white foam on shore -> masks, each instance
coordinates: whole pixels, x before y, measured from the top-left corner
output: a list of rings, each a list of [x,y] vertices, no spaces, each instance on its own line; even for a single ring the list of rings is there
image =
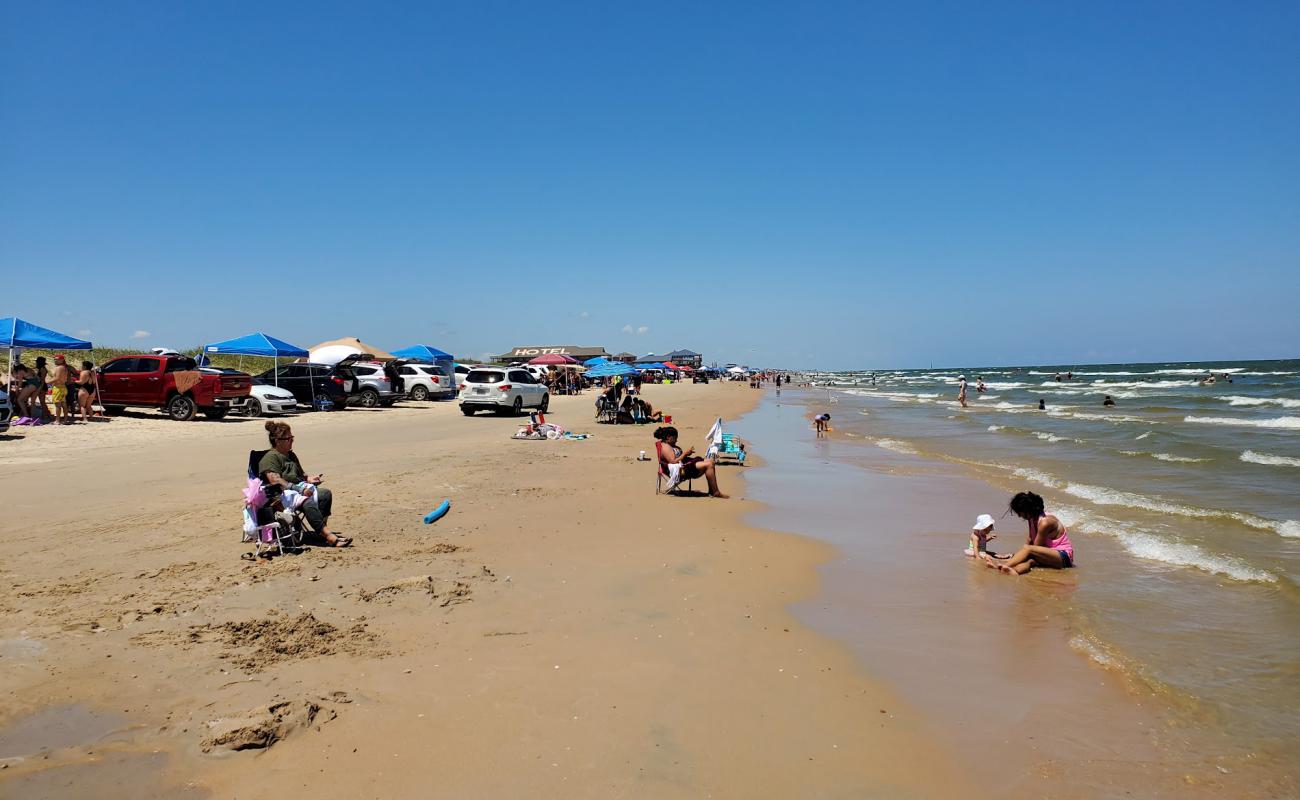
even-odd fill
[[[1247,450],[1240,454],[1240,461],[1264,465],[1281,466],[1300,467],[1300,458],[1273,455]]]
[[[1125,455],[1138,457],[1147,456],[1163,461],[1179,463],[1198,463],[1210,461],[1212,459],[1179,456],[1173,454],[1153,452],[1129,450],[1118,451]]]
[[[1280,417],[1264,419],[1185,416],[1184,421],[1189,423],[1210,424],[1228,426],[1253,427],[1281,429],[1300,429],[1300,417]]]
[[[982,464],[986,466],[1009,470],[1015,476],[1057,489],[1099,505],[1112,505],[1140,509],[1153,512],[1199,519],[1230,519],[1252,528],[1274,532],[1286,538],[1300,538],[1300,521],[1267,519],[1253,514],[1183,505],[1157,497],[1153,497],[1100,486],[1069,482],[1048,473],[1030,468],[1014,467],[998,464]]]
[[[989,425],[987,429],[990,432],[995,432],[1000,430],[1004,430],[1005,426],[993,425]]]
[[[1136,440],[1142,440],[1150,436],[1154,431],[1148,431],[1135,437]]]
[[[899,440],[889,439],[879,439],[874,443],[879,447],[896,452],[913,455],[917,455],[918,451],[910,444]]]
[[[1259,569],[1234,556],[1210,552],[1195,544],[1174,540],[1133,524],[1120,522],[1094,513],[1088,513],[1066,506],[1062,506],[1054,512],[1069,528],[1108,536],[1117,540],[1128,553],[1139,558],[1175,566],[1195,568],[1211,574],[1224,575],[1238,581],[1272,583],[1277,581],[1277,576],[1265,570]]]
[[[1222,399],[1228,400],[1230,406],[1244,406],[1249,407],[1265,405],[1277,405],[1286,408],[1300,408],[1300,399],[1286,398],[1260,398],[1241,396],[1226,396]]]

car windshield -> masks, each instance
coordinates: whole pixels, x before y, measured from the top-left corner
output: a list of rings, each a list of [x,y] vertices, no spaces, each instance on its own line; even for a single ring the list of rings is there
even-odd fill
[[[466,382],[475,383],[493,384],[502,382],[505,376],[503,372],[488,370],[471,370],[466,377]]]

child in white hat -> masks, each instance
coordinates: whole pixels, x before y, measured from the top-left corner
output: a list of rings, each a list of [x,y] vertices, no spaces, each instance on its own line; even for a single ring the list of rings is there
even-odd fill
[[[990,555],[987,550],[987,542],[997,537],[993,532],[994,526],[994,518],[988,514],[980,514],[975,521],[970,537],[970,546],[964,552],[969,557],[982,557],[986,558]]]

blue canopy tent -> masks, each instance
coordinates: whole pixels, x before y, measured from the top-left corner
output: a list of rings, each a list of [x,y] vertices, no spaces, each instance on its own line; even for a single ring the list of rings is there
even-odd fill
[[[7,392],[12,383],[12,372],[15,352],[25,349],[82,350],[93,351],[93,346],[91,342],[74,338],[50,329],[41,327],[15,317],[0,318],[0,347],[7,348],[8,352],[9,374],[3,390]]]
[[[206,354],[224,354],[247,355],[273,358],[275,362],[274,376],[278,387],[278,357],[301,358],[309,357],[309,351],[262,333],[258,332],[240,337],[204,346],[201,351]]]
[[[611,363],[607,357],[597,356],[583,362],[584,366],[590,367],[594,367],[599,365]]]
[[[455,383],[455,374],[454,370],[455,364],[453,356],[439,349],[426,345],[414,345],[402,349],[392,351],[392,355],[400,358],[426,362],[442,367]]]

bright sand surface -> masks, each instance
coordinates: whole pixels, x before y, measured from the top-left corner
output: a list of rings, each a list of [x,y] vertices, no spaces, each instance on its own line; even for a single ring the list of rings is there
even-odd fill
[[[797,623],[786,607],[817,592],[816,566],[834,557],[829,545],[746,526],[741,517],[761,509],[745,497],[741,468],[723,468],[721,481],[733,500],[654,495],[654,462],[637,462],[638,450],[653,452],[650,427],[594,425],[590,394],[554,400],[551,420],[596,437],[580,442],[512,441],[518,420],[481,415],[467,420],[452,403],[295,416],[296,452],[334,491],[333,528],[358,540],[350,550],[316,549],[261,565],[239,560],[239,498],[247,452],[267,446],[262,420],[174,423],[147,413],[69,429],[41,428],[0,444],[4,559],[0,615],[0,797],[35,797],[924,797],[979,796],[981,791],[939,744],[934,721],[865,673],[848,648]],[[714,416],[736,419],[761,396],[743,384],[649,386],[647,399],[674,416],[685,445],[699,445]],[[429,527],[420,519],[445,497],[453,501],[451,514]]]

